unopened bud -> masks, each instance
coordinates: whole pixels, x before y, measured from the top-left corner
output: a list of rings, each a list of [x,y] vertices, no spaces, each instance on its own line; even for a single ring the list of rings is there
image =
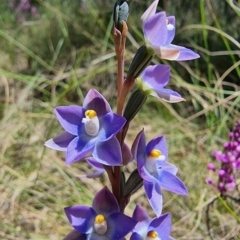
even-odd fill
[[[127,73],[127,79],[128,77],[132,77],[135,79],[139,76],[144,69],[148,66],[152,59],[154,55],[154,51],[153,53],[152,50],[147,48],[146,46],[141,46],[137,51],[130,65],[129,69]]]
[[[129,122],[132,120],[139,111],[145,102],[147,98],[147,94],[143,91],[139,89],[138,89],[131,93],[131,95],[128,101],[123,114],[124,118]]]
[[[129,13],[129,7],[128,3],[124,0],[117,0],[117,1],[114,7],[113,14],[113,20],[116,28],[122,32],[122,21],[127,22],[127,20]]]

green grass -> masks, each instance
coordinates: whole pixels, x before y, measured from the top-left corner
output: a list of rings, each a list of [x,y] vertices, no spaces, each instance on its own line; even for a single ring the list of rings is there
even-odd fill
[[[63,211],[64,207],[76,204],[90,205],[94,195],[103,185],[108,184],[106,176],[97,180],[89,179],[79,179],[78,176],[91,170],[82,162],[67,166],[64,161],[64,154],[43,147],[44,142],[62,130],[53,115],[53,108],[58,105],[81,104],[87,91],[91,88],[97,88],[110,102],[113,108],[116,101],[116,64],[111,32],[111,3],[98,1],[86,1],[87,10],[81,8],[78,0],[67,4],[59,0],[37,1],[41,18],[17,22],[13,11],[8,8],[5,1],[0,6],[1,13],[0,20],[0,202],[0,238],[17,240],[34,239],[40,240],[49,239],[62,239],[71,228]],[[166,136],[169,146],[169,161],[179,166],[179,176],[185,181],[190,193],[187,198],[164,192],[164,212],[169,211],[173,217],[173,237],[184,240],[197,239],[209,239],[206,224],[206,206],[217,194],[206,184],[204,179],[209,175],[205,165],[211,160],[211,152],[215,149],[221,150],[229,132],[240,117],[239,109],[240,95],[239,78],[240,74],[239,49],[239,8],[231,5],[231,1],[222,1],[218,5],[214,0],[196,1],[183,0],[178,2],[168,1],[166,5],[168,13],[176,16],[178,28],[174,43],[195,49],[202,56],[199,60],[188,62],[169,62],[158,60],[153,61],[171,65],[171,80],[169,87],[181,93],[187,102],[176,104],[168,104],[149,98],[141,111],[133,121],[130,126],[126,141],[130,145],[138,132],[144,127],[148,140],[161,134]],[[211,210],[211,228],[214,239],[239,239],[239,222],[219,200]],[[128,23],[130,33],[127,44],[126,59],[126,70],[136,50],[144,42],[138,19],[150,1],[142,2],[138,0],[131,3],[131,10]],[[132,197],[126,212],[131,215],[134,203],[139,202],[149,210],[149,214],[153,215],[142,189]],[[232,202],[225,202],[230,209],[239,215],[239,208]],[[129,166],[126,170],[132,170],[135,166]]]

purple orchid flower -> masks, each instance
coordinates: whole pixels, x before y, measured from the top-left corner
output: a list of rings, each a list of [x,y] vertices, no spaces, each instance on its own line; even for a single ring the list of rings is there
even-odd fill
[[[97,193],[92,203],[92,207],[82,206],[74,206],[65,208],[65,212],[73,228],[85,237],[89,240],[104,240],[111,239],[118,240],[122,239],[134,228],[137,223],[137,221],[125,215],[119,211],[119,207],[117,202],[113,194],[105,186],[101,191]]]
[[[137,79],[137,83],[140,88],[149,95],[159,98],[167,102],[174,103],[182,101],[185,101],[185,99],[181,97],[178,93],[170,89],[166,89],[164,88],[168,83],[170,79],[170,67],[166,65],[157,64],[159,65],[148,66],[141,74]]]
[[[136,205],[135,209],[133,213],[133,219],[137,220],[138,222],[134,229],[133,228],[133,233],[131,236],[130,240],[159,240],[159,239],[163,240],[167,240],[174,239],[170,237],[170,236],[172,224],[171,221],[171,217],[169,213],[164,214],[159,217],[155,218],[151,220],[146,212],[140,205]]]
[[[156,13],[157,6],[159,0],[155,0],[150,6],[144,13],[141,18],[142,27],[143,29],[145,40],[147,47],[153,50],[157,56],[163,59],[174,60],[181,61],[194,59],[199,58],[199,55],[194,52],[193,51],[183,47],[171,44],[175,35],[175,17],[171,16],[167,17],[165,12]]]
[[[114,166],[122,165],[122,158],[120,144],[114,135],[122,128],[126,121],[122,116],[113,113],[108,103],[100,93],[93,89],[88,92],[85,98],[82,107],[73,105],[69,106],[62,106],[55,108],[55,114],[58,120],[65,131],[61,133],[54,138],[47,141],[44,145],[50,148],[61,151],[66,151],[66,163],[69,164],[73,163],[81,159],[91,152],[93,156],[99,163]]]
[[[137,136],[133,144],[132,149],[133,155],[137,162],[137,166],[139,174],[142,177],[145,190],[149,202],[157,216],[161,216],[163,200],[162,197],[161,188],[172,192],[178,194],[187,196],[188,192],[184,184],[176,175],[178,170],[176,166],[167,162],[168,150],[166,140],[164,136],[158,137],[152,140],[146,145],[143,129]]]

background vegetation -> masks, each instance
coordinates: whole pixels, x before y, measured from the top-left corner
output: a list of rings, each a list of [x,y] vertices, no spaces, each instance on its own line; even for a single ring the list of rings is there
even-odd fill
[[[96,180],[88,179],[79,179],[79,175],[90,171],[83,161],[67,167],[64,161],[64,154],[45,148],[42,144],[61,130],[53,114],[53,108],[58,105],[81,104],[86,92],[91,88],[96,88],[114,105],[116,98],[116,66],[114,48],[111,33],[111,12],[115,1],[101,0],[70,1],[56,0],[42,0],[32,1],[32,6],[37,7],[38,13],[12,9],[14,1],[4,0],[0,4],[0,220],[0,239],[13,240],[35,239],[39,240],[52,239],[61,239],[71,228],[63,212],[64,207],[76,204],[91,204],[93,196],[103,185],[108,184],[106,176]],[[164,8],[169,15],[175,15],[177,20],[177,33],[173,43],[194,49],[201,55],[201,59],[189,62],[170,62],[154,60],[172,65],[170,87],[176,89],[188,101],[177,104],[168,104],[149,98],[146,104],[131,125],[127,141],[130,146],[136,134],[144,127],[149,140],[157,135],[164,134],[167,138],[170,152],[169,161],[179,166],[179,175],[185,182],[190,192],[189,197],[181,197],[164,192],[165,205],[163,211],[170,211],[173,216],[173,238],[185,240],[200,240],[209,239],[206,223],[206,207],[217,194],[205,182],[208,172],[205,165],[211,160],[211,152],[215,149],[221,150],[229,131],[240,118],[239,108],[240,94],[240,58],[239,41],[240,37],[239,2],[207,0],[194,1],[188,0],[167,0],[159,2],[159,9]],[[214,239],[240,239],[240,230],[238,222],[219,201],[210,211],[211,221],[211,231]],[[129,30],[126,55],[126,69],[138,47],[144,42],[139,22],[139,18],[152,0],[132,0],[128,22]],[[149,209],[149,213],[153,215],[146,199],[144,191],[140,190],[133,196],[126,212],[131,215],[134,204],[138,201]],[[239,215],[239,206],[229,201],[227,205]],[[130,172],[134,165],[125,170]]]

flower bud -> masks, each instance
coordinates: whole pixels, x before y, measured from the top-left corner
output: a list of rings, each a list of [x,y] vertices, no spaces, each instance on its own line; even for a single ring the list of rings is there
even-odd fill
[[[154,55],[154,52],[150,49],[149,49],[145,46],[141,46],[137,51],[137,52],[134,57],[130,65],[129,69],[127,73],[127,78],[131,77],[133,76],[135,80],[138,76],[139,76],[144,69],[148,66],[152,59]]]
[[[145,102],[147,98],[147,94],[141,90],[139,89],[138,89],[133,92],[132,92],[130,97],[125,108],[123,115],[127,122],[130,122],[135,116],[139,111]]]
[[[124,0],[117,0],[117,1],[114,7],[113,14],[113,20],[116,28],[122,32],[122,21],[128,22],[127,21],[127,20],[129,13],[129,7],[128,3]]]

